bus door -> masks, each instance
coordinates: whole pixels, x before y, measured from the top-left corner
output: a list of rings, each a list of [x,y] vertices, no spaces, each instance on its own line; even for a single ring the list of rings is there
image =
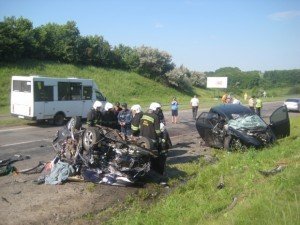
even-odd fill
[[[53,89],[54,89],[53,85],[46,85],[45,86],[44,81],[34,81],[34,116],[35,116],[37,120],[42,119],[52,119],[55,112],[54,98],[54,94]]]
[[[89,111],[92,107],[93,103],[93,87],[91,86],[83,86],[83,92],[82,97],[83,105],[82,118],[86,118]]]
[[[57,112],[62,112],[64,113],[66,117],[78,116],[82,116],[83,101],[82,100],[82,83],[80,82],[58,82],[58,95],[57,108]]]

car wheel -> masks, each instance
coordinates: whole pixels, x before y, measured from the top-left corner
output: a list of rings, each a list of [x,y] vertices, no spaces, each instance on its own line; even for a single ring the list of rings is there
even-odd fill
[[[92,147],[97,144],[98,144],[101,138],[100,132],[99,132],[97,128],[93,127],[88,127],[85,131],[83,137],[83,146],[85,150],[89,151],[91,147]]]
[[[65,117],[63,113],[57,113],[54,117],[53,123],[55,123],[53,124],[57,126],[61,126],[65,123],[64,122]]]
[[[224,149],[228,150],[229,151],[236,151],[240,150],[241,151],[245,151],[247,149],[245,145],[243,145],[239,139],[231,136],[227,136],[226,138],[225,136],[224,143]]]
[[[79,116],[75,116],[73,117],[68,121],[67,126],[70,131],[72,130],[70,129],[75,129],[79,130],[81,127],[82,126],[81,119]]]

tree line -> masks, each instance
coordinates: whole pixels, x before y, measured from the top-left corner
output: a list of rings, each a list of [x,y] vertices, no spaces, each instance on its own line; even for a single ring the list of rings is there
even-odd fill
[[[242,89],[245,88],[249,89],[257,87],[291,86],[300,84],[300,70],[269,71],[262,73],[259,71],[244,72],[237,68],[228,67],[219,69],[214,72],[204,72],[192,71],[182,65],[178,67],[173,63],[171,55],[167,52],[146,46],[135,47],[131,47],[121,44],[117,46],[112,46],[101,35],[94,35],[82,36],[74,21],[69,21],[65,24],[61,25],[54,23],[50,23],[34,28],[32,22],[25,18],[5,17],[3,21],[0,21],[0,61],[5,62],[13,62],[24,59],[50,60],[67,63],[86,65],[119,69],[136,72],[142,75],[174,87],[185,92],[192,93],[193,86],[202,88],[206,88],[206,77],[211,76],[228,76],[228,87],[234,89],[238,88]]]

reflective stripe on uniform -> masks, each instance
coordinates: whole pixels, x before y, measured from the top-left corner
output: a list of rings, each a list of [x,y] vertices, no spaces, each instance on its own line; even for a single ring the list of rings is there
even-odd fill
[[[146,115],[143,115],[142,118],[142,120],[147,120],[153,123],[154,123],[154,118],[151,117]]]
[[[139,130],[139,127],[132,125],[131,124],[131,128],[134,132],[135,131]]]

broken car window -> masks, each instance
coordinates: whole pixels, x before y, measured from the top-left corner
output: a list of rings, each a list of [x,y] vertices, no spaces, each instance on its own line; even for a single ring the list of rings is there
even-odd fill
[[[235,129],[251,129],[262,128],[266,128],[267,126],[267,125],[259,116],[255,114],[256,115],[246,115],[238,117],[236,116],[232,117],[235,118],[228,121],[228,126],[229,126]]]

